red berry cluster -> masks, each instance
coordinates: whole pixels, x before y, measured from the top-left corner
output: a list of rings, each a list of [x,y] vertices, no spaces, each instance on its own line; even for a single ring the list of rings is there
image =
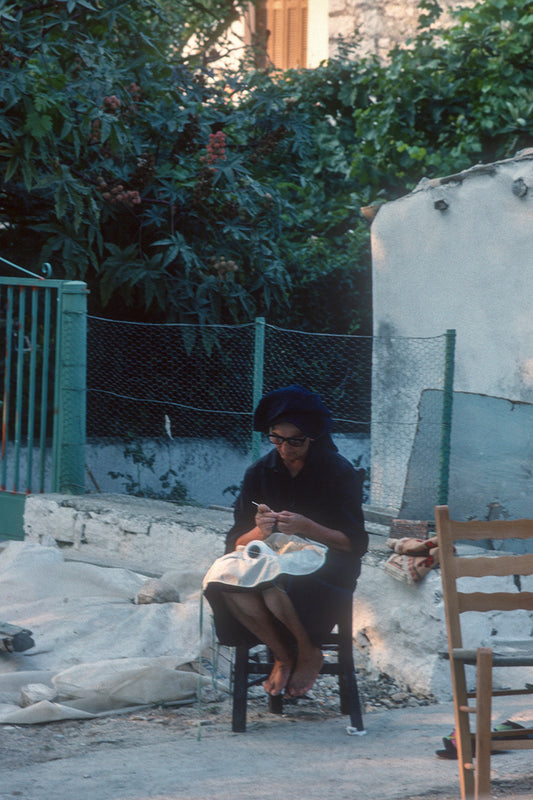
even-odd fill
[[[123,113],[125,117],[129,116],[131,114],[135,115],[138,111],[138,106],[141,99],[141,92],[140,88],[136,83],[132,82],[127,88],[128,91],[131,97],[131,105],[126,105],[123,109]]]
[[[99,144],[101,137],[101,119],[96,119],[91,122],[91,134],[89,138],[89,144]]]
[[[215,164],[217,161],[226,159],[225,149],[226,137],[225,133],[222,131],[218,131],[217,133],[209,135],[209,142],[206,148],[206,156],[202,156],[201,161],[211,165]]]
[[[140,99],[140,88],[136,83],[132,82],[128,87],[128,90],[131,95],[134,102],[138,102]]]
[[[126,190],[123,185],[119,183],[111,187],[101,176],[98,180],[98,186],[99,190],[102,194],[102,198],[107,201],[112,205],[121,204],[129,208],[141,203],[141,198],[140,193],[136,190]]]
[[[104,97],[102,106],[105,111],[109,113],[113,113],[119,109],[122,104],[120,100],[116,95],[111,95],[113,96]]]
[[[217,274],[219,280],[221,281],[225,279],[232,279],[234,275],[239,269],[236,263],[232,260],[227,261],[224,257],[218,257],[213,256],[209,260],[211,266]]]

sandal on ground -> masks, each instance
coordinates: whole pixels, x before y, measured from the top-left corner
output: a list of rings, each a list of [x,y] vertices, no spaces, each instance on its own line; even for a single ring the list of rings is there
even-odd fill
[[[436,754],[439,758],[451,760],[457,760],[458,756],[457,754],[456,731],[454,730],[451,734],[443,738],[444,749],[436,751]],[[523,729],[523,726],[508,719],[507,721],[500,723],[494,727],[493,732],[513,730],[519,730]],[[473,755],[475,755],[475,736],[472,734],[472,743]],[[493,755],[494,753],[503,751],[493,751]]]

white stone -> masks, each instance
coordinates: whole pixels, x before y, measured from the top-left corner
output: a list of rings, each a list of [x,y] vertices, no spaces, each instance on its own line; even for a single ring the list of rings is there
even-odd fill
[[[52,702],[57,699],[57,692],[55,689],[44,684],[28,684],[21,688],[20,700],[19,703],[22,708],[25,708],[36,703],[46,700]]]
[[[179,592],[173,587],[161,579],[149,579],[140,589],[136,596],[135,602],[138,604],[161,603],[180,603],[180,597]]]

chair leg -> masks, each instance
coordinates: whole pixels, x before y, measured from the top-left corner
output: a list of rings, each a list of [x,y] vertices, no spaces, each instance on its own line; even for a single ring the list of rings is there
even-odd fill
[[[349,714],[352,728],[359,732],[364,732],[364,727],[353,656],[353,638],[352,597],[350,596],[349,601],[339,619],[338,626],[338,652],[339,674],[339,688],[341,703],[341,713]]]
[[[476,743],[475,766],[475,800],[487,800],[490,796],[490,769],[491,747],[491,715],[492,693],[492,649],[480,646],[477,651],[476,715]]]
[[[232,731],[237,732],[244,732],[246,728],[247,695],[248,675],[248,654],[249,650],[247,645],[238,645],[235,649],[235,653],[233,685]]]
[[[464,664],[452,659],[451,669],[453,696],[456,728],[458,761],[462,800],[474,800],[474,780],[472,746],[472,739],[470,727],[469,713],[465,710],[468,706],[468,699]]]
[[[352,640],[350,634],[349,643],[339,644],[339,689],[341,705],[341,713],[350,715],[351,727],[361,732],[364,730],[361,707],[356,676],[353,659]]]

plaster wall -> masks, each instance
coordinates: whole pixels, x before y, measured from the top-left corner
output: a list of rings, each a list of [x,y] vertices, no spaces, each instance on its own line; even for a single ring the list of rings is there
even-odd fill
[[[308,0],[308,19],[307,42],[307,67],[312,68],[318,66],[321,62],[326,60],[329,56],[328,15],[328,8],[327,3],[322,0]]]
[[[423,180],[411,194],[382,206],[372,224],[373,297],[374,335],[388,341],[398,337],[435,337],[452,328],[457,331],[454,391],[529,403],[533,403],[533,326],[531,320],[533,285],[530,274],[533,263],[533,151],[525,151],[512,159],[485,166],[481,165],[454,176],[437,180]],[[373,398],[374,417],[399,391],[403,376],[397,373],[398,385],[389,385],[387,394],[375,391]],[[372,430],[372,470],[379,469],[379,432]],[[412,442],[396,458],[406,469]],[[499,425],[495,416],[488,424],[485,435],[491,437],[491,425]],[[378,348],[373,373],[381,371]],[[372,495],[371,502],[379,505],[381,499]],[[398,509],[402,500],[397,496]]]
[[[142,496],[171,500],[176,498],[172,491],[176,484],[187,492],[187,502],[203,505],[232,506],[236,490],[240,485],[252,458],[250,449],[238,449],[222,439],[175,439],[165,441],[145,438],[136,442],[135,460],[128,454],[131,443],[126,441],[94,440],[88,442],[85,448],[86,479],[85,488],[86,493],[134,494],[139,491]],[[369,467],[369,437],[338,434],[333,436],[341,454],[355,464],[365,469]],[[15,460],[13,446],[9,444],[6,453],[6,487],[18,485],[15,479]],[[52,454],[50,447],[45,454],[45,479],[44,492],[51,492]],[[32,478],[29,484],[32,492],[38,492],[40,464],[32,459]],[[27,475],[27,448],[22,447],[19,454],[18,475]],[[261,444],[260,456],[266,454],[272,446],[266,441]],[[161,479],[170,471],[167,484]],[[130,486],[134,481],[138,484],[134,489]]]
[[[422,182],[413,193],[381,207],[372,226],[373,294],[374,334],[413,337],[433,337],[450,328],[457,330],[455,391],[482,393],[516,401],[533,402],[533,329],[531,318],[533,295],[533,153],[488,166],[475,167],[451,179]],[[532,189],[520,197],[514,193],[515,181],[522,181]],[[443,212],[434,207],[442,200],[448,205]]]

